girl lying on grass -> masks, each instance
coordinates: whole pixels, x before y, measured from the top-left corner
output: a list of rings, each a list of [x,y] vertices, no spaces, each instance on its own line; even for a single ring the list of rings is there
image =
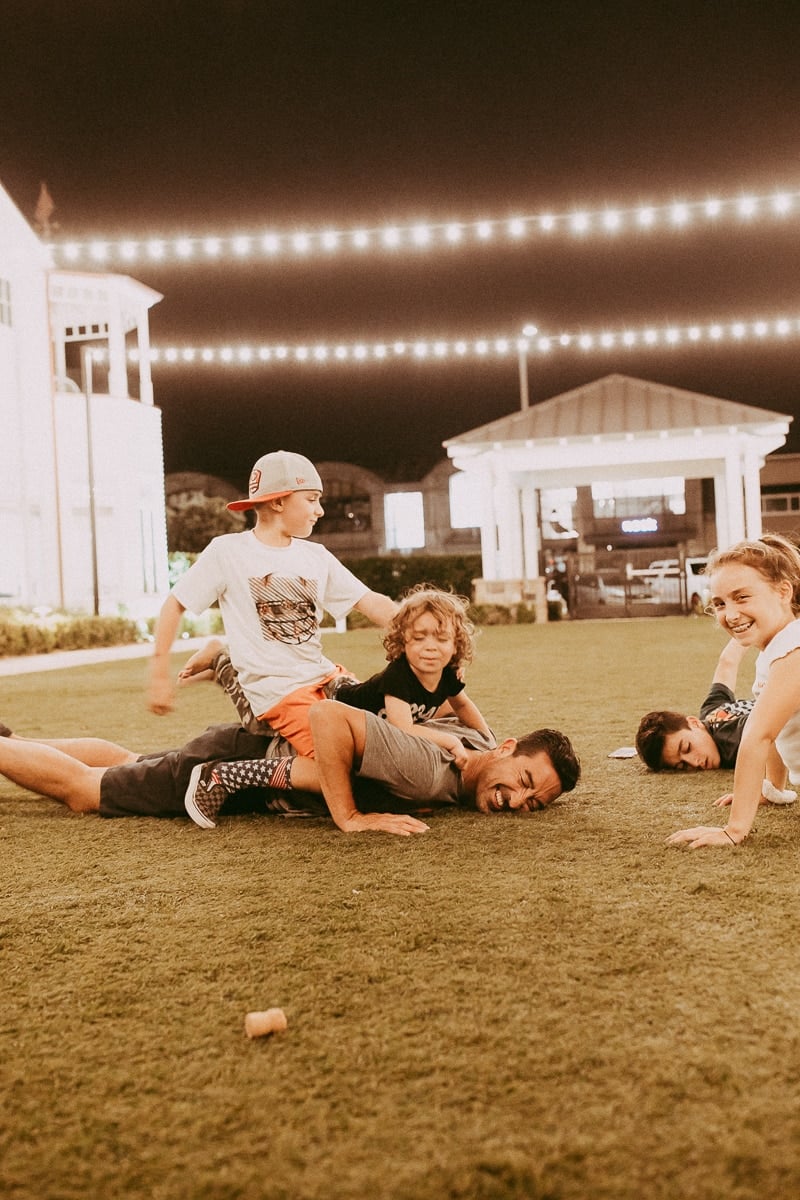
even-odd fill
[[[726,550],[712,552],[706,570],[711,586],[710,608],[721,628],[743,647],[755,646],[759,649],[753,690],[756,703],[744,726],[735,769],[732,801],[726,827],[696,827],[677,831],[668,839],[671,844],[688,843],[692,849],[709,845],[729,847],[740,843],[751,831],[761,799],[762,786],[773,745],[787,767],[791,784],[800,783],[800,551],[787,539],[777,534],[765,534],[760,540],[740,542]]]
[[[473,658],[473,627],[467,616],[467,600],[428,586],[419,586],[403,597],[383,639],[390,665],[361,683],[343,677],[331,698],[350,706],[373,712],[405,732],[429,740],[451,753],[457,768],[462,769],[468,757],[460,738],[438,729],[429,729],[426,723],[436,717],[454,715],[460,723],[493,740],[491,731],[475,703],[467,696],[461,670]],[[245,786],[274,786],[287,767],[285,761],[276,766],[271,759],[251,763],[209,764],[195,770],[186,797],[187,811],[197,823],[210,828],[226,796]],[[231,673],[226,671],[225,651],[218,642],[190,660],[179,677],[183,682],[213,674],[230,694],[246,728],[251,715]]]

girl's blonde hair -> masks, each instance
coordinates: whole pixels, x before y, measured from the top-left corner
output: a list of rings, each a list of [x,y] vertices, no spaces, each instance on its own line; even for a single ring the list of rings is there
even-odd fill
[[[795,613],[800,612],[800,550],[791,540],[778,533],[764,533],[759,540],[742,541],[722,550],[716,549],[711,552],[703,575],[710,576],[715,570],[735,562],[756,569],[769,583],[778,584],[787,580],[793,587],[792,608]]]
[[[389,661],[394,661],[404,653],[406,634],[413,622],[422,615],[429,613],[435,618],[438,624],[453,629],[454,653],[449,665],[457,668],[472,661],[474,627],[467,615],[469,601],[464,597],[444,591],[428,584],[420,584],[409,590],[399,601],[399,608],[390,623],[383,643]]]

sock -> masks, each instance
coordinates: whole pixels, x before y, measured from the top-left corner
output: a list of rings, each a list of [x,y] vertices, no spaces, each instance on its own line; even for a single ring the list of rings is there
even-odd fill
[[[218,763],[214,773],[226,791],[230,793],[250,787],[268,787],[291,791],[291,769],[293,757],[285,757]]]

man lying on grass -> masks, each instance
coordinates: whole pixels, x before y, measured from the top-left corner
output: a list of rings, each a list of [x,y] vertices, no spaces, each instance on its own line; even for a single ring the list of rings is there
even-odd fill
[[[655,710],[642,717],[636,736],[636,747],[640,757],[652,771],[690,771],[734,768],[745,724],[755,701],[736,698],[735,691],[739,667],[747,649],[731,638],[721,652],[709,691],[701,706],[699,717],[669,710]],[[773,744],[762,786],[762,802],[781,804],[793,803],[797,794],[786,787],[786,769]],[[733,794],[727,793],[714,802],[716,806],[729,806]]]
[[[21,787],[66,804],[72,811],[107,816],[185,816],[184,798],[194,769],[207,762],[269,759],[277,761],[270,787],[234,795],[222,809],[239,811],[249,807],[285,815],[332,817],[344,832],[381,831],[404,836],[425,832],[429,827],[417,817],[397,811],[399,805],[416,811],[452,807],[471,808],[483,813],[539,810],[576,786],[581,766],[567,736],[555,730],[540,729],[519,739],[507,738],[496,746],[482,734],[448,721],[444,727],[459,737],[465,748],[464,764],[458,769],[450,753],[434,743],[407,734],[370,713],[326,699],[312,708],[317,760],[294,758],[292,748],[283,740],[250,733],[238,725],[212,727],[177,751],[140,757],[118,745],[95,739],[47,743],[13,736],[0,737],[0,773]]]

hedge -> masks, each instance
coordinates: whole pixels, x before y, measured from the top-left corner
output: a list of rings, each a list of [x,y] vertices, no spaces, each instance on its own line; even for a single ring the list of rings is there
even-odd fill
[[[125,617],[73,616],[66,614],[50,614],[45,620],[30,613],[10,612],[0,614],[0,657],[39,654],[62,650],[69,650],[129,644],[142,640],[142,632],[138,623]]]
[[[351,558],[342,558],[344,565],[373,591],[388,595],[396,599],[405,591],[416,584],[427,583],[469,598],[472,594],[472,580],[481,576],[481,555],[460,556],[406,556]]]

